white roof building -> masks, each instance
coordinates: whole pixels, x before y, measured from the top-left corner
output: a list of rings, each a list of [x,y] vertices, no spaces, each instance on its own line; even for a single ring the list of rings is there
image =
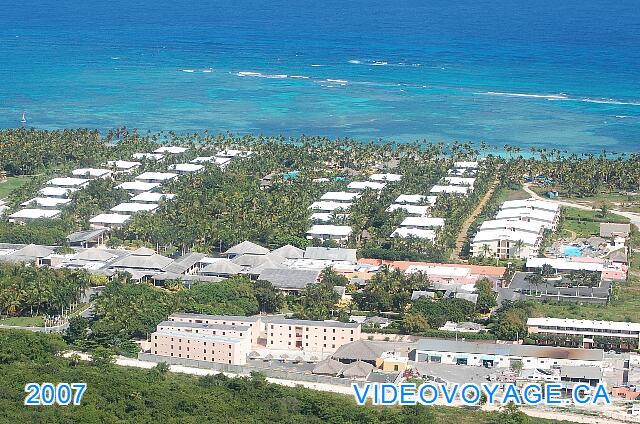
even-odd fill
[[[72,175],[77,177],[98,178],[108,178],[112,175],[112,171],[108,169],[88,168],[81,168],[72,171]]]
[[[233,149],[226,149],[228,150],[221,151],[215,154],[216,157],[225,158],[234,158],[238,156],[249,156],[254,152],[241,150]]]
[[[518,219],[498,219],[492,220],[484,221],[480,227],[479,231],[492,230],[504,230],[517,231],[530,232],[536,234],[543,232],[545,227],[543,222],[535,221],[525,221]]]
[[[537,199],[533,198],[522,200],[517,200],[507,201],[502,204],[501,210],[516,209],[524,209],[539,210],[557,213],[560,209],[559,204],[552,202]]]
[[[161,154],[165,153],[174,154],[178,154],[186,152],[188,148],[176,146],[162,146],[153,151],[156,153]]]
[[[467,186],[442,185],[436,185],[431,188],[430,193],[437,193],[458,194],[465,195],[473,189]]]
[[[355,181],[348,184],[347,188],[350,190],[357,191],[357,192],[367,190],[365,189],[370,189],[378,191],[382,190],[387,184],[379,182],[371,181]]]
[[[175,171],[180,174],[192,173],[200,171],[205,167],[203,165],[188,163],[181,163],[179,164],[175,164],[170,166],[170,169]]]
[[[189,162],[196,164],[206,163],[215,161],[215,158],[212,156],[201,156],[193,159]]]
[[[163,159],[164,155],[163,154],[155,153],[135,153],[131,156],[135,159],[142,160],[146,159],[147,160],[159,161]]]
[[[100,227],[115,228],[120,227],[127,221],[131,218],[129,215],[113,214],[100,214],[88,220],[93,228],[102,228]]]
[[[351,234],[353,229],[349,226],[325,225],[320,224],[316,225],[313,225],[310,230],[308,230],[306,234],[308,239],[318,238],[322,240],[327,240],[346,241]]]
[[[60,206],[68,204],[72,200],[67,198],[47,197],[37,197],[22,203],[21,206],[37,206],[43,209],[55,209]]]
[[[424,204],[434,206],[437,200],[437,196],[414,195],[404,194],[400,194],[395,200],[395,204]]]
[[[311,204],[308,208],[315,211],[324,212],[331,212],[339,210],[346,210],[350,208],[352,204],[347,202],[341,203],[343,202],[327,201],[316,201]]]
[[[160,186],[160,183],[153,183],[137,181],[130,182],[125,182],[121,184],[116,187],[122,189],[131,193],[141,193],[149,191]]]
[[[454,167],[457,168],[469,168],[474,169],[478,168],[479,164],[477,161],[459,161],[454,163]]]
[[[317,221],[321,222],[326,223],[333,221],[334,217],[337,218],[345,218],[349,216],[349,214],[337,214],[320,212],[316,212],[311,215],[310,218],[311,221]]]
[[[321,196],[321,201],[347,202],[351,202],[355,200],[361,196],[357,193],[347,192],[327,192]]]
[[[391,235],[391,237],[409,238],[414,237],[414,238],[427,239],[434,243],[436,238],[436,234],[434,230],[426,229],[418,229],[412,228],[400,227],[395,230]]]
[[[532,333],[544,333],[561,334],[582,335],[588,337],[601,336],[626,338],[631,337],[640,338],[640,323],[590,320],[568,319],[542,317],[540,318],[527,318],[527,326]]]
[[[441,218],[419,217],[406,217],[402,222],[399,227],[418,229],[426,229],[437,228],[441,227],[445,225],[445,219]]]
[[[160,193],[150,192],[143,192],[131,198],[131,202],[144,203],[156,203],[162,200],[171,200],[176,196],[173,194]]]
[[[496,216],[496,219],[500,220],[505,219],[518,219],[528,221],[536,221],[541,222],[548,228],[553,228],[557,222],[559,214],[556,212],[551,212],[543,210],[533,210],[529,208],[509,208],[511,209],[500,210]]]
[[[62,177],[54,178],[46,182],[50,186],[69,188],[78,188],[82,187],[90,182],[90,180],[81,178]]]
[[[158,208],[159,205],[155,203],[130,203],[126,202],[117,205],[110,210],[118,214],[128,215],[132,215],[139,212],[151,212]]]
[[[145,172],[135,177],[136,181],[152,183],[161,183],[176,178],[178,175],[174,173],[162,172]]]
[[[560,271],[577,271],[581,270],[588,271],[596,271],[601,272],[606,268],[603,262],[574,261],[569,258],[549,258],[531,257],[527,258],[526,267],[530,269],[541,269],[543,265],[547,264]]]
[[[9,215],[9,222],[24,222],[35,219],[54,218],[60,214],[61,210],[51,209],[37,209],[23,209]]]
[[[391,204],[387,209],[388,212],[392,212],[396,210],[404,210],[408,215],[419,216],[426,216],[430,210],[430,206],[425,206],[409,204]]]
[[[448,177],[444,177],[444,180],[447,184],[457,186],[466,186],[473,187],[473,186],[475,182],[476,178],[455,177],[456,176],[446,176]]]
[[[392,182],[396,182],[401,180],[403,176],[399,174],[396,174],[386,173],[384,174],[373,174],[370,176],[370,180],[375,181],[383,182],[387,181]]]
[[[108,161],[107,164],[109,166],[115,168],[119,171],[131,171],[140,166],[141,166],[141,162],[132,161],[116,160],[114,161]]]
[[[493,242],[505,240],[507,241],[514,242],[521,240],[525,245],[536,246],[540,239],[539,235],[528,232],[501,230],[487,230],[485,231],[479,231],[475,236],[473,240],[473,244],[488,242]]]
[[[79,190],[75,188],[53,187],[45,187],[40,189],[38,193],[44,197],[51,197],[66,198],[72,193]]]

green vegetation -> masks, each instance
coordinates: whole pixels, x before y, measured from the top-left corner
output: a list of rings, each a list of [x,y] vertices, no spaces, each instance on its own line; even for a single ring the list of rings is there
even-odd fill
[[[90,286],[91,279],[88,273],[63,269],[40,268],[32,266],[26,267],[20,264],[9,264],[0,262],[0,315],[17,316],[36,316],[44,313],[52,315],[60,314],[62,309],[70,309],[79,299],[84,290]]]
[[[0,318],[0,325],[14,326],[29,327],[35,327],[44,326],[44,316],[26,316],[24,317],[14,317]]]
[[[10,193],[19,188],[29,180],[30,176],[19,176],[17,177],[7,177],[7,179],[3,181],[0,180],[0,199],[6,198]]]
[[[221,374],[198,377],[169,373],[165,363],[148,370],[116,367],[113,363],[107,350],[96,350],[93,363],[84,363],[76,358],[65,358],[55,355],[66,349],[65,343],[55,336],[11,331],[0,331],[0,380],[3,384],[0,394],[0,422],[33,422],[64,423],[68,422],[99,423],[125,422],[130,423],[256,423],[308,424],[319,423],[424,424],[449,423],[472,424],[501,424],[512,423],[545,424],[551,421],[528,417],[512,405],[497,413],[446,407],[385,407],[357,406],[352,396],[348,396],[310,390],[300,387],[286,387],[267,383],[262,375],[254,373],[251,377],[229,378]],[[25,383],[34,382],[86,382],[88,387],[79,407],[27,407],[23,405]]]

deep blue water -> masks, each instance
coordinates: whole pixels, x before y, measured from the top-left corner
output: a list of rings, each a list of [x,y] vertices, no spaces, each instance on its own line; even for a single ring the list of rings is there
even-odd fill
[[[586,0],[445,1],[441,0],[321,0],[317,1],[213,0],[23,0],[2,4],[0,32],[0,127],[18,127],[21,111],[26,110],[29,125],[40,128],[86,127],[111,128],[122,125],[154,130],[255,132],[264,134],[349,136],[363,139],[469,141],[565,149],[640,151],[640,6],[637,0],[600,1]]]

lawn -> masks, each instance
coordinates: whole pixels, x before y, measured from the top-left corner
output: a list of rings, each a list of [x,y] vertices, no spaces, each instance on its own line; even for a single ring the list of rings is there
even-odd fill
[[[575,234],[576,237],[588,237],[599,234],[599,228],[600,222],[630,222],[627,218],[608,212],[606,216],[602,217],[600,211],[592,210],[583,210],[575,208],[563,208],[563,219],[558,231],[556,239],[569,239]]]
[[[30,176],[20,176],[18,177],[9,177],[4,181],[0,182],[0,199],[7,197],[12,191],[18,188],[24,184],[29,180]]]
[[[25,326],[44,326],[44,318],[41,316],[35,316],[33,317],[11,317],[3,319],[0,319],[0,325]]]

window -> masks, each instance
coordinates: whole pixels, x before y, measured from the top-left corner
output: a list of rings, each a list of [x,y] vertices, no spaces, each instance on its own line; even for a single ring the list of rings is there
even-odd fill
[[[182,357],[180,353],[179,355],[180,359]]]
[[[190,349],[188,346],[186,350],[189,351]]]
[[[157,347],[157,343],[154,343],[154,347]]]

